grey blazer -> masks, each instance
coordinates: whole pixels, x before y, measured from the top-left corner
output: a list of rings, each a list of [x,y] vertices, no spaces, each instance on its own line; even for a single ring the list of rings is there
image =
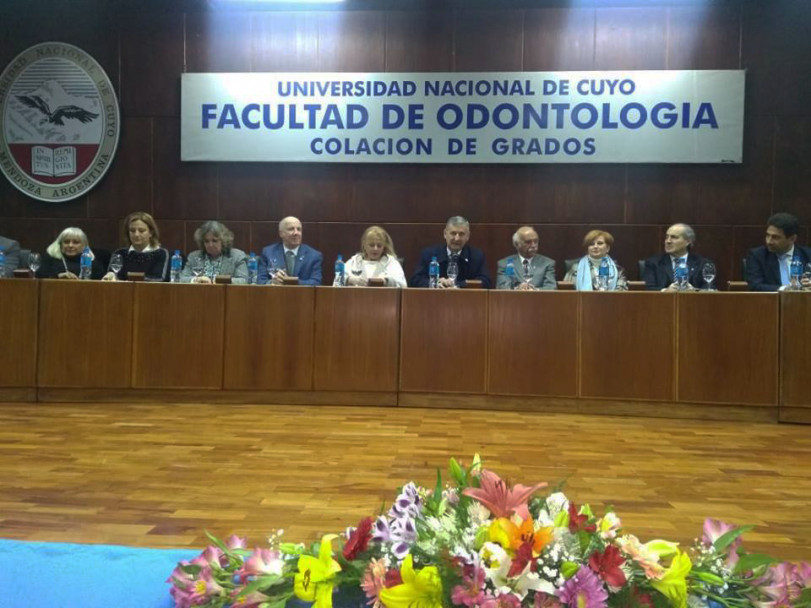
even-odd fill
[[[537,289],[550,290],[558,289],[555,276],[555,261],[548,257],[537,254],[530,261],[531,284]],[[505,272],[508,261],[512,260],[515,270],[516,281],[524,281],[524,273],[521,259],[519,255],[512,255],[498,261],[498,267],[496,289],[510,289],[510,281]]]
[[[230,253],[222,256],[222,263],[219,274],[232,276],[232,284],[247,284],[248,276],[247,261],[248,257],[246,253],[236,248],[231,248]],[[181,283],[187,283],[191,282],[193,278],[193,274],[191,270],[191,262],[200,259],[205,259],[206,255],[204,252],[198,250],[189,254],[186,264],[181,273]]]
[[[19,264],[20,249],[19,242],[0,236],[0,247],[3,248],[5,256],[5,276],[9,277],[13,276],[14,270],[18,268]]]

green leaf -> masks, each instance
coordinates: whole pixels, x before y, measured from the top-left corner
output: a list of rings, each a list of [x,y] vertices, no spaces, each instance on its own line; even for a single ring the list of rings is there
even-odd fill
[[[450,473],[452,477],[456,482],[458,486],[462,487],[466,486],[466,472],[453,457],[450,460],[449,467]]]
[[[714,574],[704,571],[698,570],[694,568],[691,573],[695,577],[702,581],[715,586],[719,586],[719,587],[724,585],[724,580],[720,577]]]
[[[238,596],[243,596],[256,591],[262,592],[266,595],[269,595],[265,590],[286,580],[281,576],[274,574],[269,574],[267,575],[260,576],[243,587]]]
[[[713,544],[714,548],[719,552],[723,552],[739,537],[743,534],[755,528],[755,525],[746,525],[734,529],[727,532],[718,538]]]
[[[185,573],[190,575],[195,576],[202,570],[202,566],[194,564],[190,564],[186,565],[178,564],[179,568]]]
[[[561,573],[567,581],[578,572],[580,566],[576,563],[566,561],[561,566]]]
[[[290,543],[281,543],[279,546],[280,551],[288,555],[300,555],[304,552],[304,548],[302,544]]]
[[[746,554],[740,558],[735,567],[733,573],[737,574],[757,569],[761,567],[779,563],[779,560],[764,554]]]
[[[230,551],[225,545],[222,541],[213,535],[207,530],[205,530],[206,536],[219,548],[224,552],[227,553]]]

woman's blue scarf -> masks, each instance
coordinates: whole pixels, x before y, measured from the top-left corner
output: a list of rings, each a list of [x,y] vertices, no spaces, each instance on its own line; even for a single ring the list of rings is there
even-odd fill
[[[592,268],[589,256],[584,256],[579,260],[578,265],[575,286],[578,291],[590,291],[594,290],[592,272]],[[617,267],[614,261],[610,256],[606,255],[605,258],[608,262],[609,266],[609,271],[608,290],[615,290],[617,285],[618,272]]]

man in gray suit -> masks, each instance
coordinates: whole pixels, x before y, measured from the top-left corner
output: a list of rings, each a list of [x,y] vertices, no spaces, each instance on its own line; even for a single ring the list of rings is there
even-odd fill
[[[19,265],[20,247],[18,242],[4,237],[0,235],[0,248],[2,248],[5,255],[5,277],[12,277],[14,271]]]
[[[512,239],[518,255],[508,256],[498,261],[497,289],[538,290],[538,289],[549,290],[557,289],[555,274],[555,261],[548,257],[538,254],[539,237],[536,231],[531,227],[523,226],[516,231]],[[507,264],[511,261],[515,271],[515,276],[513,280],[506,275]]]

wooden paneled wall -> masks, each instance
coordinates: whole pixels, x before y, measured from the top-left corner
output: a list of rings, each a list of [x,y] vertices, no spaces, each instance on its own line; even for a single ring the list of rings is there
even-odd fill
[[[693,224],[699,235],[698,251],[719,263],[719,281],[740,277],[740,260],[748,248],[761,243],[764,219],[777,210],[790,210],[811,225],[811,56],[808,37],[811,3],[800,0],[584,1],[573,9],[558,1],[488,2],[482,0],[410,3],[368,1],[347,5],[348,10],[304,10],[296,12],[249,8],[249,3],[77,0],[73,2],[10,0],[0,6],[0,65],[32,44],[57,39],[83,47],[103,65],[119,92],[123,122],[119,153],[101,185],[76,201],[54,205],[31,200],[0,179],[0,234],[18,239],[26,247],[42,250],[67,224],[83,226],[95,246],[113,248],[119,244],[119,219],[135,209],[149,210],[158,218],[163,243],[170,248],[193,249],[192,231],[205,219],[221,219],[236,232],[236,246],[253,251],[277,239],[277,220],[292,213],[304,221],[306,241],[324,252],[327,261],[356,250],[363,228],[375,222],[388,227],[410,274],[421,247],[440,241],[445,218],[460,213],[473,221],[472,243],[485,251],[493,272],[497,259],[511,252],[510,236],[518,225],[528,223],[538,227],[542,252],[558,260],[558,274],[563,275],[563,260],[581,255],[581,237],[592,227],[605,227],[617,237],[613,253],[636,279],[636,260],[659,252],[666,227],[677,220]],[[179,82],[182,72],[249,71],[450,71],[632,69],[740,69],[747,69],[744,154],[742,165],[482,165],[186,163],[179,162]],[[808,243],[807,227],[800,238]]]

